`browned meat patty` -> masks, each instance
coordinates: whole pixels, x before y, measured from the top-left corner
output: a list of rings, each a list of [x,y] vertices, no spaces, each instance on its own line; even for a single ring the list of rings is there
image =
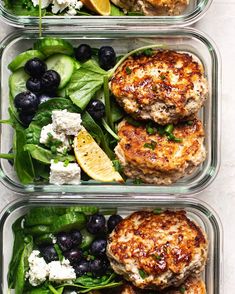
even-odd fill
[[[128,58],[119,66],[110,82],[110,86],[111,90],[119,104],[123,107],[125,111],[137,119],[145,120],[149,119],[161,124],[175,123],[185,118],[195,115],[202,106],[208,95],[208,90],[207,81],[204,74],[204,68],[198,58],[187,53],[166,50],[162,51],[155,51],[150,57],[143,54],[139,56],[132,56]]]
[[[185,282],[178,287],[174,288],[167,289],[162,291],[151,291],[151,293],[161,294],[206,294],[206,289],[205,284],[202,279],[201,279],[197,277],[189,277]],[[150,294],[149,290],[142,290],[137,288],[130,284],[125,284],[120,287],[116,289],[112,289],[112,294]],[[110,292],[106,293],[107,294],[111,294],[111,290]]]
[[[185,211],[165,211],[159,214],[147,211],[139,211],[132,214],[120,222],[108,238],[107,255],[114,271],[118,274],[122,275],[127,280],[132,282],[137,288],[162,290],[171,286],[177,287],[185,281],[190,275],[198,275],[203,269],[205,265],[207,257],[208,244],[206,235],[198,225],[187,218]]]
[[[161,15],[178,15],[182,13],[186,8],[188,6],[189,2],[188,0],[127,0],[129,1],[123,0],[111,0],[114,4],[123,9],[127,12],[138,12],[143,13],[143,14],[148,16]]]
[[[182,142],[177,143],[168,139],[166,135],[162,136],[158,133],[151,135],[147,133],[145,125],[137,127],[132,125],[125,121],[120,123],[118,133],[120,140],[115,149],[116,155],[123,167],[123,172],[128,178],[137,179],[141,179],[143,182],[153,184],[170,184],[182,177],[193,172],[197,166],[201,164],[205,160],[206,156],[205,148],[203,143],[204,139],[204,131],[201,121],[194,119],[190,125],[183,123],[175,126],[173,133],[176,137],[182,139]]]

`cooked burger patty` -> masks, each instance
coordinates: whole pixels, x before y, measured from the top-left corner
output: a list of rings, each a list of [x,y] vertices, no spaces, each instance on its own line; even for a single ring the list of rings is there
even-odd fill
[[[143,54],[139,56],[132,56],[126,59],[116,71],[110,83],[111,90],[119,104],[123,107],[126,112],[138,119],[146,120],[150,119],[160,124],[174,123],[182,119],[196,114],[202,106],[208,95],[208,90],[207,81],[204,75],[204,70],[201,62],[190,54],[164,50],[165,51],[155,51],[150,57]]]
[[[147,211],[139,211],[132,214],[118,224],[109,237],[107,248],[107,255],[114,271],[133,283],[136,287],[144,289],[153,289],[160,290],[172,286],[176,287],[183,283],[190,275],[198,275],[203,269],[206,264],[208,244],[205,234],[199,226],[187,218],[185,211],[166,211],[159,214]]]
[[[125,121],[121,122],[119,125],[118,135],[120,140],[115,149],[116,155],[122,165],[124,174],[129,178],[136,179],[141,179],[143,182],[153,184],[170,184],[182,177],[193,172],[197,166],[201,164],[206,159],[206,151],[203,143],[204,139],[204,131],[201,121],[194,119],[190,124],[182,123],[175,126],[173,132],[174,136],[179,139],[182,139],[182,142],[175,142],[171,140],[170,141],[166,135],[160,135],[158,131],[152,135],[148,134],[145,126],[134,126]]]
[[[202,279],[201,279],[197,277],[189,277],[183,284],[178,287],[174,288],[167,289],[159,292],[160,291],[151,291],[151,293],[166,294],[206,294],[206,289],[205,284]],[[142,290],[137,288],[130,284],[125,284],[120,287],[120,288],[116,289],[112,289],[112,294],[149,294],[149,290]]]
[[[189,1],[187,0],[127,0],[129,1],[123,0],[111,0],[115,5],[123,9],[127,12],[138,12],[143,13],[143,14],[148,16],[161,15],[178,15],[182,13],[185,9],[189,3]]]

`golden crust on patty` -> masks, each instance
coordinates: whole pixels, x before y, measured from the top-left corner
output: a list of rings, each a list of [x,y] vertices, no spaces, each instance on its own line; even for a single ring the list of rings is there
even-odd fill
[[[118,133],[120,140],[115,150],[115,152],[123,167],[123,171],[127,177],[135,179],[138,178],[147,183],[162,184],[170,184],[183,176],[192,172],[195,168],[197,166],[205,160],[206,155],[205,148],[203,144],[204,136],[204,132],[202,124],[200,120],[194,119],[190,124],[182,123],[175,126],[173,133],[175,137],[182,139],[181,143],[168,140],[167,136],[161,136],[158,132],[152,136],[148,134],[145,126],[141,126],[137,127],[132,125],[125,121],[120,123]]]
[[[150,57],[143,54],[139,56],[130,56],[119,66],[110,82],[110,86],[111,90],[119,104],[123,107],[126,112],[138,119],[150,119],[160,124],[175,123],[182,119],[196,114],[203,104],[207,97],[208,93],[207,81],[204,75],[204,70],[200,61],[188,53],[164,50],[165,51],[155,51]]]
[[[139,12],[149,16],[156,15],[178,15],[184,11],[188,4],[188,0],[111,0],[114,4],[122,8],[127,11],[134,12]]]
[[[199,226],[187,218],[185,211],[166,211],[159,214],[147,211],[139,211],[132,214],[120,222],[108,238],[107,255],[114,271],[133,283],[136,287],[144,289],[153,289],[160,290],[172,286],[176,287],[183,283],[190,275],[198,275],[203,269],[205,265],[207,257],[208,242],[205,234]]]
[[[189,277],[183,284],[176,288],[172,288],[161,291],[151,291],[151,293],[166,294],[206,294],[206,289],[205,284],[203,280],[197,277]],[[114,294],[149,294],[149,291],[139,289],[130,284],[125,284],[120,287],[121,288],[115,289],[113,289],[112,292]]]

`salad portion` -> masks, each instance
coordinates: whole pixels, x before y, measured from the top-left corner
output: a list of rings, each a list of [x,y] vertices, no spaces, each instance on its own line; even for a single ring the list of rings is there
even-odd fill
[[[140,16],[169,15],[167,16],[176,15],[180,15],[186,9],[189,4],[189,0],[167,0],[163,1],[157,0],[146,0],[142,1],[138,0],[133,1],[113,0],[63,0],[18,0],[14,1],[10,0],[4,0],[5,7],[15,14],[18,15],[39,16],[39,10],[41,10],[40,15],[45,16],[55,15],[72,16],[90,16],[94,15],[109,16]]]
[[[180,293],[191,294],[206,294],[205,284],[199,275],[204,269],[207,257],[208,241],[205,232],[194,222],[188,218],[185,211],[172,211],[159,209],[136,211],[124,218],[118,214],[116,208],[103,209],[93,206],[49,207],[33,207],[24,215],[15,221],[12,227],[15,239],[12,256],[8,272],[8,289],[14,289],[16,294],[61,294],[90,293],[94,294],[111,293],[121,294],[128,293],[150,293],[176,294]]]
[[[9,111],[10,119],[1,122],[10,124],[14,129],[13,147],[8,154],[0,154],[1,158],[9,159],[13,165],[21,184],[48,183],[59,185],[68,184],[78,184],[93,180],[100,182],[115,182],[122,183],[126,181],[131,183],[170,184],[184,176],[193,172],[206,158],[203,123],[197,118],[197,113],[203,105],[208,95],[208,88],[203,66],[198,58],[189,53],[164,49],[159,50],[157,44],[135,49],[120,57],[111,46],[103,46],[99,48],[93,48],[88,44],[81,44],[75,48],[68,42],[62,39],[45,37],[36,41],[31,49],[16,56],[8,66],[11,73],[9,80]]]

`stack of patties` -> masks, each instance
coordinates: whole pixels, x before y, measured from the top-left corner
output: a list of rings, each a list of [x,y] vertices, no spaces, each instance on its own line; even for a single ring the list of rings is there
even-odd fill
[[[108,243],[106,253],[110,261],[111,266],[116,273],[122,276],[128,282],[112,293],[123,294],[145,294],[150,293],[173,294],[205,294],[206,290],[205,285],[200,276],[206,264],[208,249],[208,242],[206,234],[198,225],[187,217],[185,211],[167,211],[162,212],[142,211],[137,211],[121,221],[115,228],[108,238]]]
[[[206,153],[204,145],[204,131],[202,122],[195,116],[203,105],[208,95],[208,84],[201,61],[195,56],[190,53],[167,50],[147,50],[129,57],[117,68],[110,82],[110,88],[117,101],[129,116],[135,119],[134,123],[129,119],[125,119],[119,124],[118,133],[120,140],[116,148],[115,152],[123,167],[124,174],[129,178],[141,180],[146,183],[159,184],[170,184],[187,174],[191,173],[206,159]]]

